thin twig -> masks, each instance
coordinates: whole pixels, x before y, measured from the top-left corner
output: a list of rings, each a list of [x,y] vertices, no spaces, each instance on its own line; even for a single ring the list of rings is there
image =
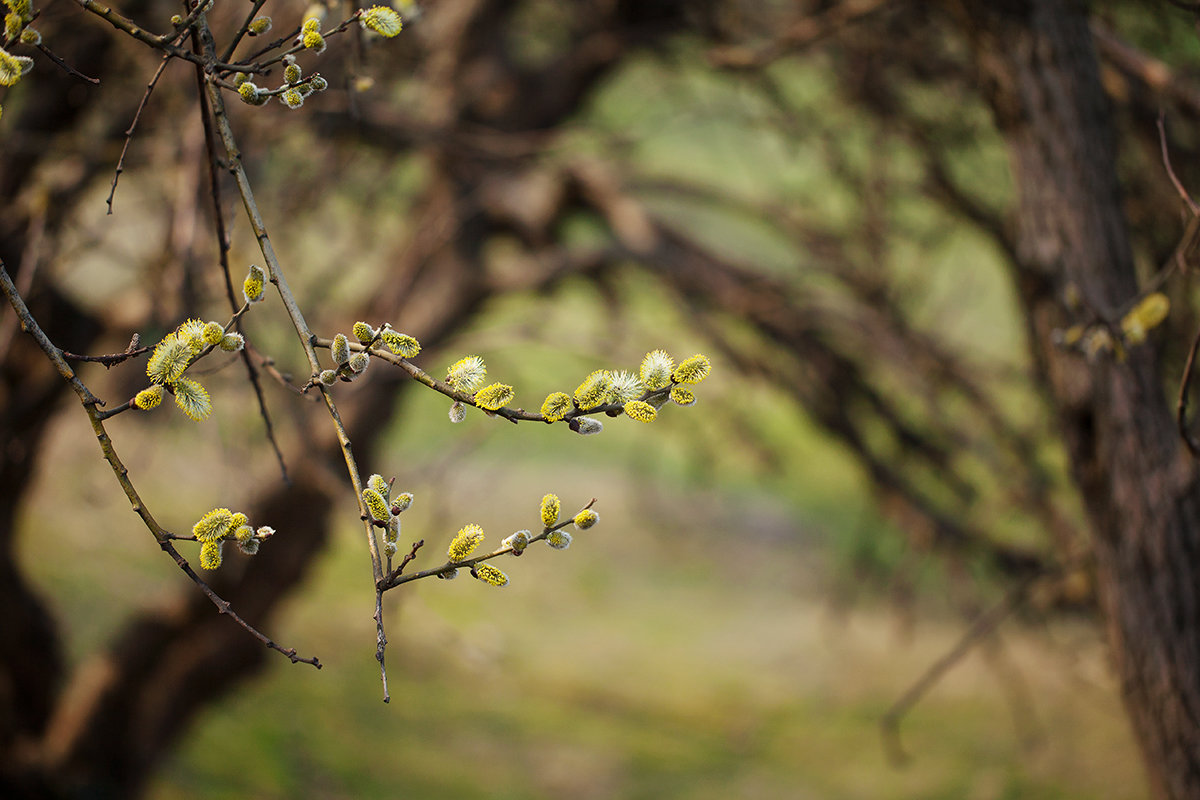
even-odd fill
[[[383,613],[383,590],[377,581],[375,591],[375,611],[373,617],[377,627],[377,644],[375,657],[379,665],[380,670],[382,693],[382,699],[384,703],[390,703],[390,694],[385,659],[387,643],[385,624]]]
[[[102,422],[112,417],[130,410],[136,407],[133,398],[111,409],[97,410],[97,419]]]
[[[388,578],[390,580],[401,575],[406,565],[415,560],[418,550],[425,545],[424,538],[414,543],[409,553],[405,555],[400,564],[393,570],[389,574]]]
[[[108,354],[96,356],[91,356],[72,353],[68,351],[62,351],[63,357],[68,360],[82,362],[99,363],[108,368],[121,363],[131,358],[139,356],[151,350],[153,348],[142,346],[138,346],[131,341],[131,346],[121,353]]]
[[[308,396],[303,389],[292,382],[291,375],[281,372],[275,365],[274,359],[259,352],[247,342],[246,349],[257,362],[259,368],[281,386],[296,395],[316,402],[317,398]]]
[[[115,169],[109,194],[106,201],[109,215],[113,214],[113,202],[119,178],[124,170],[124,162],[141,115],[147,104],[150,96],[171,58],[171,54],[165,54],[162,59],[154,75],[148,83],[129,127],[125,132],[125,141]]]
[[[218,60],[221,62],[229,62],[234,52],[244,36],[249,32],[249,27],[256,17],[267,0],[256,0],[246,15],[243,23],[239,30],[235,33],[226,49],[221,55]]]
[[[1029,589],[1036,580],[1045,576],[1046,572],[1036,572],[1025,577],[1009,590],[1002,599],[975,619],[952,648],[930,666],[901,696],[882,717],[880,722],[885,750],[894,765],[903,765],[909,758],[903,749],[899,735],[899,725],[903,718],[946,673],[963,659],[977,643],[993,631],[1024,599]]]
[[[100,79],[88,76],[80,72],[54,53],[42,43],[37,43],[36,48],[49,58],[57,65],[69,74],[96,85],[100,85]]]
[[[23,296],[28,296],[32,289],[35,277],[41,262],[41,252],[45,236],[48,202],[44,198],[32,207],[26,234],[26,245],[21,255],[17,277],[17,292]],[[0,353],[6,353],[17,331],[19,321],[15,315],[12,317],[4,316],[0,323]]]
[[[1200,457],[1200,443],[1191,434],[1187,419],[1187,411],[1189,390],[1197,354],[1200,349],[1200,330],[1198,330],[1191,345],[1181,379],[1177,401],[1176,419],[1178,432],[1192,457]]]
[[[125,141],[114,174],[109,195],[106,201],[109,215],[113,214],[113,201],[120,175],[123,171],[125,159],[142,113],[148,103],[149,98],[172,56],[170,53],[166,53],[152,78],[148,84],[129,127],[125,133]],[[190,36],[190,28],[182,28],[171,37],[163,37],[170,45],[179,45],[185,37]]]
[[[301,29],[298,25],[286,35],[274,40],[260,48],[259,50],[242,59],[239,63],[244,64],[252,63],[258,58],[282,46],[299,35]],[[223,61],[228,61],[228,59],[223,59]]]
[[[1181,198],[1185,202],[1193,216],[1200,214],[1200,206],[1190,196],[1177,176],[1170,161],[1167,138],[1165,127],[1165,113],[1161,108],[1156,122],[1159,136],[1162,160],[1168,176],[1172,184]]]

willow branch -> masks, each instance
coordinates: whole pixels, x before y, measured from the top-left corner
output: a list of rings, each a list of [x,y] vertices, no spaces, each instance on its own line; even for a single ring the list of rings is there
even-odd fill
[[[455,401],[478,408],[488,414],[505,419],[515,424],[524,421],[551,424],[559,421],[568,422],[579,417],[600,414],[618,415],[623,412],[624,404],[608,403],[585,409],[574,408],[559,419],[549,419],[540,413],[530,412],[520,408],[503,407],[496,410],[486,409],[476,403],[474,393],[463,391],[430,375],[407,359],[380,347],[365,347],[359,343],[349,342],[348,347],[355,352],[367,352],[372,356],[399,367],[415,380]],[[660,389],[646,391],[636,400],[647,401],[664,397],[678,383],[673,381],[670,385]],[[317,347],[328,349],[333,341],[327,338],[315,337],[312,343]],[[311,386],[320,384],[315,379]]]
[[[199,64],[204,63],[198,56],[172,42],[173,34],[162,36],[151,33],[114,10],[94,0],[73,0],[81,7],[108,22],[115,28],[151,47],[160,50],[169,55]]]
[[[121,461],[103,424],[103,419],[97,408],[101,403],[82,382],[64,358],[61,350],[53,344],[34,318],[13,284],[1,260],[0,263],[0,288],[19,318],[22,330],[30,335],[78,397],[90,421],[104,456],[134,510],[161,548],[213,603],[221,614],[227,615],[236,623],[266,646],[283,654],[294,663],[307,663],[319,669],[321,665],[318,657],[300,657],[294,648],[284,648],[252,626],[232,609],[231,604],[219,596],[193,569],[171,543],[172,535],[159,524],[141,498],[128,476],[128,470]]]
[[[1173,186],[1187,206],[1193,216],[1200,214],[1200,207],[1187,191],[1175,172],[1171,163],[1165,127],[1165,114],[1160,110],[1156,123],[1159,136],[1161,156],[1167,174]]]
[[[64,358],[73,361],[99,363],[108,368],[132,358],[148,352],[151,348],[139,346],[140,337],[135,333],[125,351],[97,356],[91,356],[72,353],[65,350],[61,351]]]
[[[1176,415],[1177,429],[1189,452],[1194,457],[1200,458],[1200,444],[1191,433],[1187,419],[1188,401],[1197,353],[1200,348],[1200,330],[1198,330],[1191,344],[1181,379],[1177,400]]]
[[[435,576],[462,568],[470,568],[478,564],[516,551],[510,546],[503,546],[491,552],[461,561],[448,561],[436,567],[405,575],[400,575],[401,569],[412,559],[407,557],[398,568],[389,574],[381,586],[381,591],[386,591],[406,583]],[[541,533],[529,539],[529,544],[544,540],[553,532],[573,524],[574,516],[551,527],[545,527]],[[593,497],[580,511],[589,510],[597,501]],[[423,541],[413,548],[413,554]]]
[[[234,135],[221,89],[215,82],[209,79],[206,83],[207,95],[215,126],[226,152],[226,165],[233,177],[267,269],[270,281],[275,287],[299,339],[309,363],[311,375],[316,375],[320,367],[313,345],[314,337],[289,286],[258,207],[241,159],[241,154]],[[339,444],[354,491],[361,515],[365,517],[368,513],[362,498],[362,484],[359,471],[346,430],[331,394],[321,387],[321,395],[334,426]],[[371,525],[365,523],[365,532],[372,565],[373,582],[378,585],[384,576],[377,537]],[[376,603],[377,644],[376,657],[379,662],[386,700],[387,696],[384,660],[386,638],[381,600]],[[213,42],[210,30],[202,17],[198,25],[206,59],[214,58]]]
[[[261,72],[274,65],[283,62],[286,57],[307,50],[304,45],[298,43],[289,49],[265,61],[243,66],[251,72]],[[358,11],[334,28],[321,34],[323,38],[327,40],[343,32],[358,22],[362,11]],[[220,69],[236,69],[236,65],[220,64]]]
[[[229,44],[218,60],[222,62],[229,62],[234,52],[244,36],[249,32],[249,27],[267,0],[256,0],[246,15],[243,24],[231,39]]]

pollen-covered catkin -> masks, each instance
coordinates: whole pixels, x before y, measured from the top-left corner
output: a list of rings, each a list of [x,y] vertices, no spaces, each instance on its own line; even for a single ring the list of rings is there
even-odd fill
[[[469,524],[460,529],[448,548],[448,557],[451,562],[458,562],[467,559],[470,555],[482,542],[484,538],[484,532],[478,524]]]
[[[574,393],[575,402],[581,410],[588,410],[596,407],[606,402],[613,384],[611,372],[604,370],[597,370],[589,375],[576,389]]]
[[[693,384],[698,383],[706,378],[711,370],[711,364],[708,358],[702,354],[697,354],[686,359],[677,366],[672,374],[673,380],[679,383]]]
[[[402,21],[400,15],[392,8],[377,5],[364,10],[359,18],[360,24],[363,28],[373,31],[387,38],[391,38],[399,34],[402,29]]]
[[[449,367],[447,374],[446,382],[455,388],[465,392],[473,392],[481,386],[486,376],[486,366],[482,358],[472,355],[460,359]]]
[[[663,389],[671,383],[674,366],[674,362],[671,356],[663,350],[655,350],[646,354],[641,364],[639,373],[641,381],[646,388],[652,390]]]
[[[528,547],[531,537],[531,532],[528,530],[519,530],[504,539],[501,544],[511,548],[513,552],[519,555]]]
[[[553,422],[558,421],[564,418],[566,414],[573,410],[574,406],[570,396],[563,392],[555,392],[548,395],[541,407],[540,412],[547,420]]]
[[[388,349],[393,353],[405,358],[412,358],[420,352],[421,346],[416,338],[396,331],[386,327],[380,334],[380,338]]]
[[[547,536],[546,541],[551,548],[559,550],[564,550],[568,548],[572,541],[571,535],[567,532],[561,529],[550,532]]]
[[[368,323],[361,321],[356,321],[352,329],[352,333],[361,344],[367,345],[374,339],[376,332]]]
[[[654,407],[648,403],[640,400],[632,400],[624,404],[624,410],[627,416],[631,418],[645,423],[652,422],[656,417],[657,413]]]
[[[343,334],[339,333],[334,338],[331,344],[330,351],[331,357],[336,364],[341,365],[345,365],[350,359],[350,351],[347,337]]]
[[[243,294],[247,303],[251,304],[259,302],[263,299],[266,276],[262,268],[256,265],[251,265],[243,284]],[[253,95],[259,91],[253,83],[245,82],[239,88],[239,92],[245,100],[246,94],[242,88],[247,86],[251,87],[249,93]]]
[[[482,563],[477,565],[474,573],[480,580],[493,586],[500,587],[506,586],[509,582],[507,575],[496,567],[486,563]]]
[[[546,494],[541,501],[540,510],[541,520],[545,528],[549,528],[553,526],[557,523],[561,506],[559,498],[554,494]]]
[[[386,522],[390,516],[390,511],[383,497],[374,488],[367,488],[362,491],[363,503],[370,515],[375,521],[382,522]]]
[[[138,392],[134,399],[134,405],[141,410],[150,410],[158,406],[164,398],[165,390],[161,384],[155,384]]]
[[[479,390],[475,395],[474,400],[479,407],[489,411],[496,411],[506,405],[514,399],[515,393],[511,385],[495,383]]]
[[[188,378],[181,378],[172,385],[176,406],[191,420],[198,422],[208,419],[213,409],[212,401],[207,389],[197,382]]]

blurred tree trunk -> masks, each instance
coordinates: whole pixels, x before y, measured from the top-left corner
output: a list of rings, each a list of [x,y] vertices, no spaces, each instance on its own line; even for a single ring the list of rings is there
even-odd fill
[[[1116,171],[1115,130],[1101,83],[1084,5],[1064,0],[1056,2],[966,3],[962,23],[975,40],[976,64],[999,129],[1007,143],[1018,188],[1017,273],[1037,365],[1058,414],[1075,481],[1080,488],[1092,526],[1099,595],[1121,690],[1156,795],[1174,798],[1200,798],[1200,514],[1200,486],[1195,465],[1182,446],[1164,390],[1154,346],[1130,347],[1127,359],[1100,358],[1091,363],[1052,344],[1051,330],[1071,324],[1063,299],[1077,292],[1085,312],[1112,323],[1138,290]]]
[[[112,167],[103,156],[103,144],[129,123],[125,105],[103,106],[101,92],[79,92],[82,80],[59,69],[39,70],[36,93],[22,85],[22,101],[5,110],[4,146],[0,148],[0,197],[4,198],[5,213],[0,216],[0,258],[18,283],[27,283],[31,290],[25,298],[55,342],[78,352],[87,352],[103,333],[104,321],[91,317],[48,282],[34,282],[33,273],[53,261],[56,240],[66,217],[98,170]],[[16,563],[15,518],[35,473],[42,440],[69,389],[48,361],[24,342],[8,306],[0,316],[0,606],[8,610],[0,621],[0,753],[20,752],[24,740],[41,736],[63,679],[63,650],[57,623]],[[79,25],[71,29],[57,18],[38,25],[48,37],[54,37],[57,53],[86,75],[105,74],[113,59],[114,38],[98,26]],[[57,143],[99,107],[103,110],[96,120],[96,134],[68,160]],[[148,4],[139,0],[127,4],[129,13],[140,14]],[[62,169],[51,181],[39,173],[57,165]],[[7,760],[0,756],[0,787]]]

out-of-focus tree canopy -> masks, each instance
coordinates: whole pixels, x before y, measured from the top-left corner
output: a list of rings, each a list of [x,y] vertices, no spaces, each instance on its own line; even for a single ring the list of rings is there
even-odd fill
[[[454,458],[474,446],[503,464],[576,461],[681,476],[746,499],[769,495],[829,526],[842,570],[907,596],[929,571],[965,611],[994,602],[1081,617],[1104,629],[1154,794],[1182,798],[1200,791],[1200,645],[1194,574],[1200,520],[1187,414],[1175,406],[1195,319],[1189,300],[1198,216],[1179,191],[1200,185],[1196,155],[1200,92],[1190,79],[1200,54],[1189,4],[884,2],[434,0],[399,5],[406,29],[390,42],[355,31],[300,62],[330,82],[300,110],[229,103],[245,161],[282,262],[314,330],[328,336],[360,319],[392,322],[420,339],[434,375],[459,351],[478,351],[510,375],[534,408],[559,374],[636,361],[651,347],[705,349],[718,367],[711,398],[611,446],[550,431],[436,433],[406,374],[376,369],[338,401],[363,472],[407,469],[409,477],[454,473]],[[211,184],[217,179],[235,272],[260,258],[223,167],[209,160],[193,65],[172,60],[146,102],[114,188],[125,132],[162,57],[71,2],[47,3],[34,22],[49,50],[98,86],[62,69],[34,48],[35,70],[0,97],[0,257],[54,343],[76,353],[120,352],[135,331],[147,341],[225,301]],[[32,580],[17,547],[54,519],[54,509],[27,510],[59,467],[43,459],[53,430],[79,412],[63,381],[7,315],[0,317],[0,544],[0,682],[0,776],[14,793],[140,792],[203,709],[256,673],[271,655],[187,584],[174,599],[132,609],[79,655],[48,600],[67,587]],[[250,563],[220,572],[212,586],[248,620],[268,627],[313,571],[349,505],[337,439],[314,405],[277,388],[271,369],[304,380],[308,369],[279,309],[265,308],[244,323],[274,413],[290,483],[283,482],[242,375],[227,369],[212,382],[237,397],[203,448],[173,420],[137,419],[129,438],[203,453],[203,470],[179,459],[164,471],[205,471],[281,534]],[[168,30],[176,5],[137,1],[118,10],[150,30]],[[142,372],[88,368],[115,401],[141,389]],[[207,17],[219,42],[241,24],[246,10],[216,4]],[[1168,315],[1137,331],[1130,313],[1160,292]],[[212,496],[191,483],[179,490],[178,526]],[[448,528],[484,514],[496,498],[481,495],[477,507],[438,510]],[[303,9],[270,5],[278,36],[288,36]],[[155,549],[130,527],[112,531],[121,548]],[[707,515],[677,512],[670,523],[702,530]],[[748,535],[777,533],[748,511]],[[872,509],[848,511],[844,497],[873,501]],[[570,468],[572,490],[593,492]],[[156,486],[170,508],[171,481]]]

